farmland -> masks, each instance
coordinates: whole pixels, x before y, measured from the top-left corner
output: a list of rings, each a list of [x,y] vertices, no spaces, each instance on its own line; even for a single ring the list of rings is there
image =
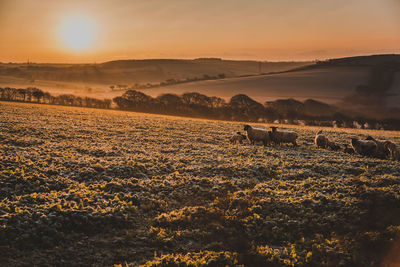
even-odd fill
[[[167,80],[171,80],[202,79],[206,76],[214,77],[222,74],[226,77],[235,77],[243,75],[258,75],[260,71],[267,72],[287,71],[287,70],[312,64],[312,62],[267,62],[226,60],[218,59],[170,60],[164,59],[152,60],[124,60],[110,61],[99,64],[72,64],[28,63],[0,63],[0,86],[19,87],[23,88],[30,87],[37,87],[56,95],[63,94],[72,94],[82,96],[101,98],[112,98],[121,95],[121,90],[111,90],[110,85],[124,84],[129,87],[138,84],[158,84]]]
[[[232,145],[227,140],[231,134],[242,130],[243,123],[202,120],[105,110],[0,102],[0,263],[11,266],[36,265],[66,266],[83,265],[109,266],[115,264],[134,266],[145,264],[149,266],[197,264],[203,265],[290,266],[318,265],[337,266],[366,266],[399,262],[400,206],[400,162],[363,157],[314,148],[313,141],[317,128],[284,125],[299,133],[299,147]],[[326,128],[327,136],[341,144],[348,143],[351,136],[363,138],[368,135],[400,143],[400,132],[336,129]]]
[[[325,102],[332,104],[340,102],[344,97],[354,91],[357,85],[363,83],[367,79],[368,73],[368,69],[364,67],[334,67],[330,66],[311,69],[294,71],[285,73],[271,74],[248,77],[244,77],[207,81],[200,81],[191,83],[160,87],[143,90],[146,94],[156,96],[168,92],[182,93],[195,91],[203,94],[214,95],[224,98],[228,98],[235,94],[245,93],[252,97],[257,101],[262,102],[274,100],[281,98],[294,98],[302,100],[310,98]]]

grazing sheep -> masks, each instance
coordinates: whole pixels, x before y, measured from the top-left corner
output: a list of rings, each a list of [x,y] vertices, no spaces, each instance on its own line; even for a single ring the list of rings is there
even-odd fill
[[[390,157],[393,161],[394,160],[400,161],[400,150],[393,142],[389,141],[385,141],[384,146],[389,152]]]
[[[389,152],[385,145],[386,140],[382,141],[381,140],[377,140],[371,136],[367,136],[366,140],[372,141],[376,143],[377,147],[377,149],[375,157],[384,159],[389,157]]]
[[[344,145],[344,150],[342,150],[346,153],[350,154],[354,154],[354,152],[355,152],[353,148],[347,146],[349,145],[345,144]]]
[[[299,135],[295,132],[291,131],[277,131],[277,127],[271,127],[272,131],[273,132],[269,132],[270,136],[270,138],[273,142],[277,144],[287,143],[291,143],[294,145],[292,146],[297,146],[296,140],[298,136]]]
[[[229,139],[232,144],[234,144],[238,143],[242,144],[244,140],[246,140],[247,137],[244,135],[240,133],[242,132],[238,132]]]
[[[377,145],[374,141],[370,140],[360,140],[357,138],[352,138],[351,140],[351,144],[355,152],[361,155],[368,156],[372,157],[376,155],[377,149]]]
[[[335,151],[340,149],[340,146],[338,145],[334,142],[329,140],[326,136],[322,134],[322,130],[321,130],[317,132],[314,142],[318,148],[327,148]]]
[[[336,144],[335,142],[331,141],[328,140],[326,147],[332,150],[336,151],[340,149],[341,148],[340,145]]]
[[[259,141],[263,142],[264,146],[265,146],[270,143],[270,136],[266,129],[254,128],[249,125],[245,125],[244,128],[244,129],[247,133],[247,137],[251,143],[252,144],[253,144],[258,141]]]
[[[318,148],[325,148],[327,146],[328,140],[322,133],[322,130],[318,131],[316,135],[314,140],[315,144],[317,147]]]

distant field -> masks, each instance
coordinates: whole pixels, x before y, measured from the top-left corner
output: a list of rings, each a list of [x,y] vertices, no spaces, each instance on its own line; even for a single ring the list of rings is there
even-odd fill
[[[107,98],[111,99],[111,98],[122,95],[124,91],[123,90],[115,91],[111,90],[108,84],[91,83],[75,82],[55,81],[49,80],[36,80],[32,82],[26,79],[0,75],[0,87],[8,87],[19,88],[36,87],[48,92],[54,95],[71,94],[79,96],[85,96],[104,99]]]
[[[245,94],[262,103],[279,99],[294,98],[298,100],[313,99],[332,104],[340,102],[346,96],[352,94],[357,86],[366,82],[368,75],[368,68],[364,67],[324,67],[307,70],[302,70],[284,73],[235,78],[230,78],[215,80],[194,82],[140,90],[143,92],[154,97],[164,93],[173,93],[180,94],[188,92],[198,92],[210,96],[217,96],[228,100],[233,96],[237,94]],[[112,91],[108,84],[41,80],[37,80],[33,83],[24,79],[6,76],[0,76],[0,86],[4,87],[7,86],[20,88],[33,87],[37,87],[54,95],[67,94],[72,94],[80,96],[87,96],[97,98],[107,98],[111,99],[123,94],[125,90],[118,90]],[[400,101],[399,97],[400,93],[400,74],[395,80],[393,87],[392,93],[396,95],[387,100],[389,104],[394,105]]]
[[[333,59],[319,64],[315,62],[266,62],[211,59],[178,60],[166,59],[142,60],[123,60],[107,62],[99,64],[8,64],[0,63],[0,87],[38,87],[55,95],[68,94],[98,98],[112,98],[122,95],[125,90],[111,91],[110,85],[122,84],[129,87],[137,84],[144,85],[148,83],[157,84],[164,82],[168,79],[183,80],[196,77],[202,79],[205,75],[216,77],[220,74],[224,74],[226,79],[206,80],[179,84],[140,90],[154,97],[164,93],[170,93],[181,94],[187,92],[196,92],[211,96],[221,97],[227,100],[237,94],[245,94],[262,103],[279,99],[294,98],[298,100],[313,99],[332,104],[340,103],[346,97],[355,93],[357,86],[369,84],[371,73],[371,68],[384,64],[400,64],[400,55],[373,55],[365,56]],[[400,103],[400,73],[397,69],[393,76],[393,82],[384,103],[392,107],[398,107]],[[260,75],[260,73],[270,73],[279,72],[275,74]],[[351,105],[345,108],[351,109]],[[253,75],[248,77],[239,76]]]
[[[147,266],[160,266],[189,263],[207,266],[294,266],[318,266],[322,263],[329,266],[365,266],[400,263],[398,251],[400,228],[400,166],[397,162],[363,157],[314,148],[313,141],[316,128],[281,125],[299,133],[299,148],[273,146],[231,145],[227,140],[232,133],[242,130],[243,123],[201,120],[116,111],[28,104],[0,103],[0,263],[11,266],[54,265],[136,266],[147,262]],[[400,132],[339,129],[326,128],[327,135],[341,144],[348,143],[350,137],[372,135],[379,138],[386,138],[400,144]]]
[[[352,94],[357,86],[366,82],[368,75],[368,68],[364,67],[350,67],[342,66],[336,67],[328,66],[305,70],[276,74],[265,75],[252,77],[233,78],[213,81],[202,81],[184,84],[142,90],[144,93],[156,96],[162,93],[171,93],[198,92],[203,94],[229,98],[236,94],[242,93],[247,95],[260,102],[275,100],[281,98],[294,98],[300,100],[304,100],[310,98],[328,103],[336,103],[342,100],[346,96]]]
[[[270,72],[283,71],[312,64],[312,62],[271,62],[243,61],[211,59],[178,60],[176,59],[156,59],[152,60],[126,60],[112,61],[99,64],[35,64],[37,63],[24,64],[12,63],[8,64],[0,63],[0,86],[21,87],[38,87],[51,93],[56,94],[71,94],[88,96],[100,98],[111,98],[122,94],[121,91],[112,92],[109,86],[120,84],[130,87],[136,84],[157,84],[165,81],[169,79],[182,80],[195,77],[201,80],[206,74],[210,77],[215,77],[221,74],[227,77],[234,77],[242,75],[254,75],[263,72]]]
[[[344,96],[353,93],[357,85],[362,84],[366,80],[368,73],[367,68],[341,67],[315,69],[276,74],[237,78],[230,78],[218,80],[193,82],[149,89],[143,89],[142,91],[147,94],[155,97],[163,93],[172,93],[181,94],[187,92],[197,92],[211,96],[216,96],[224,98],[228,100],[233,96],[237,94],[243,93],[262,103],[267,101],[285,98],[294,98],[299,100],[303,100],[311,98],[329,103],[336,103],[342,100]],[[100,98],[111,98],[122,95],[124,91],[120,90],[112,92],[108,85],[93,83],[88,83],[53,81],[37,80],[33,83],[19,78],[0,76],[0,85],[22,88],[34,86],[50,92],[55,95],[64,94],[70,94]]]

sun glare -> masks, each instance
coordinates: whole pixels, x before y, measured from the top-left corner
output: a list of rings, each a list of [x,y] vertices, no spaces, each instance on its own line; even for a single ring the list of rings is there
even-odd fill
[[[59,34],[62,42],[64,46],[73,51],[78,52],[85,51],[93,48],[96,30],[94,21],[90,17],[80,16],[70,16],[64,19],[60,25],[59,30]]]

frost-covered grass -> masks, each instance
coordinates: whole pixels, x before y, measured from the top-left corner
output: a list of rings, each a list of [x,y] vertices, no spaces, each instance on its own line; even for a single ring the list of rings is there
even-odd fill
[[[272,146],[230,145],[228,137],[244,127],[239,123],[199,120],[114,111],[22,104],[0,103],[0,262],[12,266],[31,264],[42,265],[106,265],[119,264],[133,266],[144,264],[148,266],[171,265],[189,266],[197,265],[212,266],[237,265],[256,266],[269,265],[276,266],[289,265],[368,266],[390,261],[396,255],[396,237],[400,232],[400,162],[368,158],[315,148],[312,142],[317,128],[284,126],[298,132],[300,147]],[[346,144],[351,136],[364,137],[368,135],[400,142],[400,134],[395,132],[331,129],[326,129],[329,139]]]

